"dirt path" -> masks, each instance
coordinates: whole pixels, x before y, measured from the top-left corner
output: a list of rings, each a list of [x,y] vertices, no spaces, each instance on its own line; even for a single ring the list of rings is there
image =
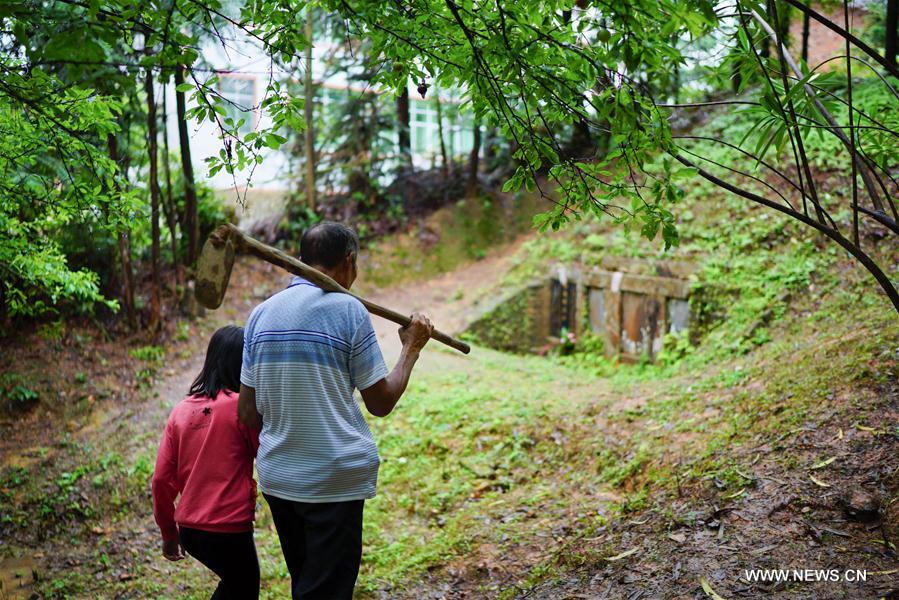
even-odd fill
[[[451,335],[458,335],[477,313],[485,294],[496,285],[510,268],[517,249],[531,236],[522,236],[513,243],[490,252],[484,259],[465,264],[453,271],[429,280],[412,282],[376,291],[369,296],[371,300],[402,313],[422,312],[430,318],[437,328]],[[379,317],[372,318],[386,360],[391,366],[399,354],[400,348],[396,325]],[[438,352],[425,352],[418,370],[434,370],[440,367],[449,355],[463,360],[463,355],[432,341],[431,348],[439,348]]]

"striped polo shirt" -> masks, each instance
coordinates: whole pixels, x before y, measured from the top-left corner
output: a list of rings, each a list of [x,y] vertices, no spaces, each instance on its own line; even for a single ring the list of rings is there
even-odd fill
[[[246,324],[241,383],[255,389],[257,409],[263,422],[256,462],[260,489],[266,494],[288,500],[313,503],[367,499],[375,495],[379,458],[374,440],[353,393],[355,389],[366,389],[388,374],[369,315],[358,299],[343,293],[327,293],[309,281],[295,277],[289,286],[255,308]]]

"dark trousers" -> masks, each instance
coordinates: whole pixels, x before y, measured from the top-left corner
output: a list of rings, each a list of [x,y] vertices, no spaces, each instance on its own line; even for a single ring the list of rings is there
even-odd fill
[[[362,525],[364,500],[326,503],[303,503],[286,500],[263,494],[269,504],[284,556],[291,578],[292,596],[293,600],[351,600],[361,560],[362,550]]]
[[[260,570],[252,532],[238,533],[229,533],[211,532],[182,527],[179,531],[181,544],[184,550],[218,575],[222,579],[212,596],[212,600],[257,600],[259,596],[260,580]]]

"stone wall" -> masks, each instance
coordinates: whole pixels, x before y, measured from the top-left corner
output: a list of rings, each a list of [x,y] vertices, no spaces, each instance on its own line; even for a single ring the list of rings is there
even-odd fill
[[[473,322],[467,328],[465,334],[476,342],[498,350],[520,353],[529,353],[537,351],[546,343],[545,337],[542,333],[549,330],[550,313],[544,308],[549,306],[549,287],[541,280],[503,297],[495,302]]]
[[[660,352],[665,334],[687,330],[690,323],[689,276],[695,269],[691,264],[672,261],[645,261],[608,256],[599,267],[584,268],[578,265],[554,265],[547,276],[497,301],[468,328],[467,333],[480,343],[500,350],[525,353],[538,351],[555,342],[568,330],[580,337],[589,332],[602,337],[607,355],[618,355],[625,361],[652,360]]]

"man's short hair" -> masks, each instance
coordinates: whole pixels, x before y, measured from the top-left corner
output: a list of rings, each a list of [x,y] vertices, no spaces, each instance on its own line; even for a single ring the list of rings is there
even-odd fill
[[[333,268],[348,256],[357,254],[359,249],[359,239],[355,231],[351,228],[339,223],[331,221],[323,221],[308,229],[304,234],[301,241],[301,260],[307,264],[321,266],[328,269]]]

